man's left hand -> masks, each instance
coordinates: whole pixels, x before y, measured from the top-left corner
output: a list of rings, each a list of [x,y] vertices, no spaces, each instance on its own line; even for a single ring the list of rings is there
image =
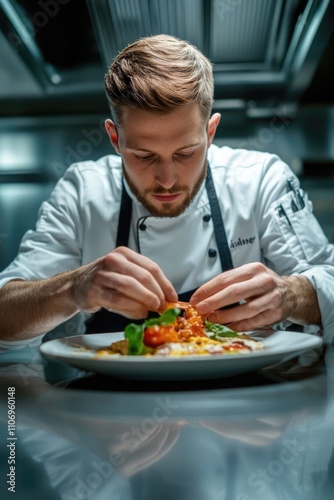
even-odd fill
[[[237,331],[248,331],[274,324],[287,319],[300,324],[320,324],[320,313],[316,293],[310,282],[303,276],[280,276],[260,263],[250,263],[222,273],[200,287],[190,299],[191,304],[195,306],[201,314],[207,315],[210,322],[224,324]],[[220,309],[235,304],[239,304],[234,307],[221,310]]]

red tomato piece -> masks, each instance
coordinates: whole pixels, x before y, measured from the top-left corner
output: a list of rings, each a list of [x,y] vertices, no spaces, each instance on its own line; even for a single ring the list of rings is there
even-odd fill
[[[148,327],[144,330],[144,334],[143,341],[146,346],[154,348],[164,344],[168,342],[178,342],[179,339],[178,334],[174,327],[175,326],[165,326],[153,325],[155,326]]]

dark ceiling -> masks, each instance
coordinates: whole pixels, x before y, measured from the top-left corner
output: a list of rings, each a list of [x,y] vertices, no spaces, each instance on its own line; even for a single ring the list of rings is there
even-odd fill
[[[113,57],[127,44],[142,36],[165,32],[188,40],[200,48],[213,62],[216,87],[216,106],[221,109],[238,110],[251,116],[264,115],[279,105],[308,105],[314,103],[333,103],[334,99],[331,85],[334,75],[334,2],[328,0],[88,0],[0,0],[0,54],[2,62],[2,71],[0,75],[0,116],[42,114],[64,114],[108,111],[103,86],[103,76]]]

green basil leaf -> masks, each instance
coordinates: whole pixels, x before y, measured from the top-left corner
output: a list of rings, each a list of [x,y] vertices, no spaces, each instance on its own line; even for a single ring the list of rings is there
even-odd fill
[[[212,323],[208,321],[205,321],[206,331],[211,334],[213,334],[209,337],[214,339],[217,337],[225,337],[223,338],[232,337],[238,337],[238,333],[234,331],[223,325],[219,324]],[[219,338],[216,339],[219,340]]]
[[[138,325],[134,323],[129,323],[126,327],[124,331],[125,337],[128,341],[129,345],[128,350],[128,355],[139,355],[142,353],[144,345],[143,342],[143,325]]]
[[[178,315],[179,316],[181,312],[182,311],[178,308],[170,308],[165,311],[162,315],[156,318],[152,318],[144,322],[145,327],[148,327],[156,325],[169,325],[174,323]]]

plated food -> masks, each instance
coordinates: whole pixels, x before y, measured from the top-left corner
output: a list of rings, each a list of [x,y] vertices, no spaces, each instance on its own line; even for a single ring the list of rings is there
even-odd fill
[[[220,354],[230,355],[247,353],[264,349],[264,344],[243,333],[238,333],[223,325],[211,323],[204,318],[191,304],[184,302],[169,304],[167,309],[159,317],[146,320],[141,324],[130,323],[125,329],[124,334],[125,338],[112,343],[109,347],[97,350],[99,355],[107,355],[124,356],[129,355],[150,357],[154,356],[169,357],[192,356],[210,356]]]
[[[263,336],[263,332],[260,330],[252,332],[251,337],[261,338],[262,347],[252,352],[230,355],[223,354],[211,355],[166,356],[152,355],[131,355],[111,354],[109,348],[115,341],[124,339],[124,332],[86,334],[50,340],[40,346],[41,353],[49,359],[55,360],[85,371],[132,381],[135,388],[137,380],[156,381],[186,381],[207,380],[233,376],[260,370],[275,364],[287,361],[309,350],[320,349],[322,345],[322,338],[311,334],[288,331],[276,331],[268,332]],[[98,354],[103,352],[108,354]]]

